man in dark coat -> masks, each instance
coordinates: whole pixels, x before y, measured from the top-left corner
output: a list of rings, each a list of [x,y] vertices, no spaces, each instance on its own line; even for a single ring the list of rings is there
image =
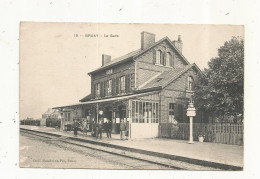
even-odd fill
[[[92,136],[95,137],[96,137],[97,132],[96,129],[97,125],[95,121],[93,120],[91,127],[92,129]]]
[[[99,120],[98,124],[97,125],[97,132],[96,136],[97,140],[99,135],[100,135],[100,139],[102,139],[102,129],[103,127],[102,120]]]
[[[112,121],[111,123],[110,119],[107,125],[107,134],[108,138],[111,138],[112,125]]]
[[[127,121],[126,124],[126,131],[125,132],[126,140],[128,140],[129,136],[129,121]]]
[[[77,135],[79,124],[79,123],[75,118],[73,126],[74,128],[74,136],[78,136]]]

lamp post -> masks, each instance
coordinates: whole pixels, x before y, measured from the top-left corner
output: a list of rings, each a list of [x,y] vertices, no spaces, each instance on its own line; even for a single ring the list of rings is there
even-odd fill
[[[190,122],[190,131],[189,142],[187,143],[191,144],[194,143],[193,140],[193,117],[196,116],[196,110],[193,103],[193,96],[191,96],[191,98],[190,102],[188,106],[187,113],[188,118],[189,116]]]
[[[100,109],[99,114],[102,120],[103,110],[101,110]],[[99,121],[98,120],[98,122],[99,122]]]

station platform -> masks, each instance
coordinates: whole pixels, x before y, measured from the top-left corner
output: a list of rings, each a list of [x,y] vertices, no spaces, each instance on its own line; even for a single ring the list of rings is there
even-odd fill
[[[188,141],[162,138],[143,139],[127,140],[120,140],[120,134],[112,134],[112,138],[107,138],[104,132],[102,136],[102,140],[91,136],[89,132],[87,136],[83,136],[81,132],[78,132],[78,136],[74,138],[83,140],[87,142],[93,142],[97,144],[110,146],[116,148],[123,148],[144,153],[146,153],[149,155],[160,155],[166,157],[176,158],[180,158],[187,161],[190,160],[196,160],[196,161],[211,165],[213,164],[220,165],[225,165],[237,168],[240,168],[236,170],[243,170],[243,152],[244,148],[243,146],[223,144],[216,143],[200,142],[196,142],[196,141],[192,144],[188,144]],[[20,125],[20,128],[33,130],[56,134],[69,137],[74,137],[73,131],[61,131],[58,129],[46,127],[34,126]]]

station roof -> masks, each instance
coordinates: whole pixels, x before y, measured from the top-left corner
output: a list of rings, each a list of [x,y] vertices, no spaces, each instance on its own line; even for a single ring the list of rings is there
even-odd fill
[[[62,106],[58,106],[51,109],[71,108],[69,107],[84,105],[89,104],[93,104],[106,102],[115,101],[119,101],[133,98],[138,97],[144,96],[152,94],[154,94],[154,90],[153,92],[147,92],[136,94],[130,94],[122,96],[112,97],[109,98],[95,99],[84,102],[81,102],[73,104]]]
[[[91,100],[91,94],[88,94],[88,95],[78,101],[82,102],[86,101]]]
[[[193,64],[188,65],[183,68],[178,68],[169,70],[162,73],[158,75],[154,78],[153,79],[152,77],[150,81],[148,81],[141,86],[140,85],[139,90],[144,89],[150,88],[154,88],[160,86],[163,88],[168,85],[168,84],[172,82],[179,77],[184,73],[189,70],[189,69],[194,68],[198,71],[200,72],[200,70],[195,63]]]

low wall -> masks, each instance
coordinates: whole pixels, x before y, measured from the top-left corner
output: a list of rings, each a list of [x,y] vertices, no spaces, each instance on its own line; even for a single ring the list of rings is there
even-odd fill
[[[158,130],[159,124],[157,123],[132,123],[131,126],[131,138],[134,139],[149,138],[153,138],[158,137]]]

